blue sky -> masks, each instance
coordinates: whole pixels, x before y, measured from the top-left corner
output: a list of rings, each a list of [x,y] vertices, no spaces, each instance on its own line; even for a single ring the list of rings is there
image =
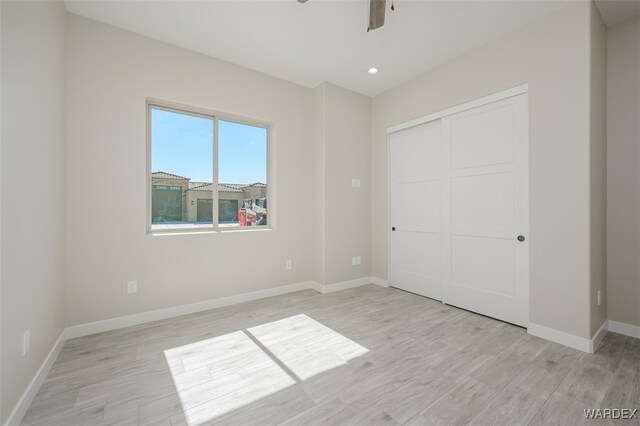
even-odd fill
[[[213,173],[212,161],[213,153],[213,120],[209,119],[155,109],[152,109],[152,171],[162,171],[190,178],[194,181],[212,182]],[[267,129],[219,120],[219,183],[243,183],[266,182]]]

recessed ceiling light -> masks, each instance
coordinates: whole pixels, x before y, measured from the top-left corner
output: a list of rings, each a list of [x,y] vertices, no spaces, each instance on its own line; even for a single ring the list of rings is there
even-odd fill
[[[378,73],[380,71],[377,68],[373,67],[371,68],[369,68],[367,72],[370,75],[374,75]]]

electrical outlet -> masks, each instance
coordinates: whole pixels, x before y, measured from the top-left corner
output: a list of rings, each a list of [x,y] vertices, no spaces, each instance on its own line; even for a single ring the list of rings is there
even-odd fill
[[[598,290],[597,293],[597,306],[600,306],[601,304],[601,290]]]
[[[292,260],[286,260],[285,265],[285,270],[292,270]]]
[[[357,188],[361,187],[361,180],[358,178],[352,178],[352,187]]]
[[[352,266],[356,266],[361,264],[361,256],[356,256],[352,257]]]
[[[137,293],[137,281],[127,281],[127,293],[130,294]]]
[[[23,335],[23,347],[22,356],[26,356],[29,353],[30,349],[30,330],[27,330]]]

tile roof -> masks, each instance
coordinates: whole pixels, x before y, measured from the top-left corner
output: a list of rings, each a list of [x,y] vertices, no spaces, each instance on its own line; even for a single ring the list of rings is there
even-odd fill
[[[200,185],[192,186],[190,184],[189,191],[206,191],[211,192],[213,188],[213,184],[209,183],[200,183]],[[218,192],[224,192],[241,193],[244,192],[240,189],[227,186],[223,184],[218,184]]]
[[[257,182],[249,184],[242,184],[224,183],[220,184],[223,185],[232,187],[236,188],[255,187],[266,187],[267,185],[263,183]]]
[[[153,178],[166,179],[189,180],[189,178],[161,171],[156,171],[158,172],[152,172],[152,176]]]
[[[194,189],[197,187],[205,185],[211,185],[211,183],[209,182],[198,182],[190,181],[188,184],[188,189]]]
[[[218,191],[221,192],[237,192],[242,193],[243,191],[239,188],[227,185],[228,184],[218,184]]]
[[[213,184],[209,182],[202,182],[192,181],[188,178],[181,176],[161,171],[152,172],[152,177],[158,179],[188,180],[188,190],[197,191],[212,191],[213,187]],[[223,192],[242,193],[242,188],[251,187],[256,187],[267,188],[266,184],[258,182],[250,184],[218,183],[218,192]]]

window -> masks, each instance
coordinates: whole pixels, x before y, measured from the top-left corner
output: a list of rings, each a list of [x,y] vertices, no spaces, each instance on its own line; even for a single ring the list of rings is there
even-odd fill
[[[269,205],[268,164],[269,126],[238,119],[232,119],[215,114],[211,114],[170,107],[150,102],[148,106],[150,163],[149,174],[150,185],[149,200],[150,210],[148,214],[151,231],[214,229],[265,227],[270,224],[267,205]]]

